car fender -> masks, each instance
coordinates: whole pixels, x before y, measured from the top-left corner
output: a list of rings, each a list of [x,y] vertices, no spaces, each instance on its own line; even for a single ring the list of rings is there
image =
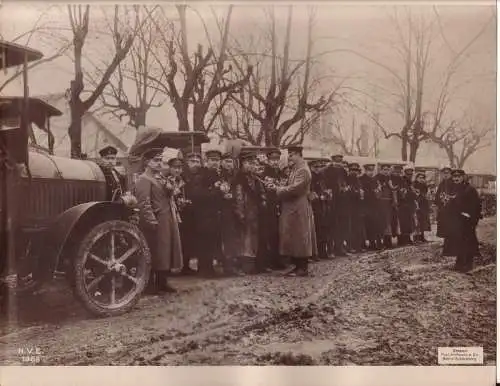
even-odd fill
[[[94,224],[113,219],[121,219],[126,220],[130,214],[130,210],[121,203],[115,202],[87,202],[89,203],[80,204],[73,207],[60,214],[48,228],[43,243],[42,265],[44,273],[51,277],[54,273],[59,265],[61,259],[68,250],[82,235],[83,231]]]

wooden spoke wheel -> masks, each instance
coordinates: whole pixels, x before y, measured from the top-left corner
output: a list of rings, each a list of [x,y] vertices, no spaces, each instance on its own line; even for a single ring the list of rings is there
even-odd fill
[[[84,307],[97,316],[112,316],[125,313],[135,306],[144,290],[149,278],[151,262],[151,256],[144,236],[136,226],[127,222],[118,220],[112,220],[97,225],[84,235],[78,247],[73,263],[73,284],[76,297],[83,303]]]

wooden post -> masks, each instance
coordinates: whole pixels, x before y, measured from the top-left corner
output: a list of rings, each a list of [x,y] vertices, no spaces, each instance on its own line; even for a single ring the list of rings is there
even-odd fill
[[[48,140],[49,154],[54,155],[54,147],[55,143],[53,135],[51,131],[50,119],[51,118],[47,116],[46,119],[46,126],[48,133]]]

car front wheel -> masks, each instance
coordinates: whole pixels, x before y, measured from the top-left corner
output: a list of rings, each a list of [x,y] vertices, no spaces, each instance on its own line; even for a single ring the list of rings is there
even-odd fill
[[[127,222],[118,220],[111,220],[97,225],[84,235],[80,242],[73,260],[72,279],[75,295],[83,304],[86,309],[96,316],[113,316],[125,313],[136,305],[148,281],[151,263],[151,256],[144,236],[136,226]]]

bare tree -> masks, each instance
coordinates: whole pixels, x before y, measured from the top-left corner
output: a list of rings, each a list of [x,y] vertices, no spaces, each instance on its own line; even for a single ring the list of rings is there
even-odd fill
[[[468,118],[464,117],[460,122],[453,121],[448,125],[430,133],[428,139],[435,143],[445,151],[451,167],[456,168],[463,168],[470,157],[478,151],[491,145],[495,138],[495,132],[494,125],[482,122],[478,119]]]
[[[236,43],[232,53],[234,63],[239,72],[243,73],[245,66],[252,65],[256,68],[245,88],[245,92],[231,94],[231,99],[251,114],[252,118],[260,124],[260,130],[253,138],[253,143],[278,146],[289,144],[301,143],[308,130],[313,126],[313,122],[319,118],[319,114],[327,108],[333,102],[337,90],[333,91],[327,96],[322,95],[313,102],[313,84],[317,81],[312,78],[314,13],[310,12],[308,22],[307,45],[305,58],[300,60],[291,60],[290,51],[293,7],[289,5],[282,54],[278,54],[278,39],[276,31],[276,18],[272,7],[270,14],[270,34],[269,38],[270,46],[259,53],[253,54]],[[268,59],[270,70],[266,73],[266,59]],[[294,83],[298,84],[296,88],[292,87]],[[255,56],[259,57],[256,62]]]
[[[226,139],[241,139],[253,145],[260,145],[257,143],[256,134],[258,131],[255,130],[256,123],[248,109],[243,109],[238,105],[231,101],[224,101],[224,99],[216,103],[216,108],[218,108],[224,104],[219,115],[217,117],[217,124],[214,131],[220,137]]]
[[[151,18],[157,17],[158,7],[154,10],[147,7],[140,7],[136,6],[133,10],[135,17],[135,25],[139,26],[137,30],[137,34],[126,58],[120,63],[110,79],[108,86],[100,96],[101,105],[98,110],[103,110],[103,115],[110,114],[122,121],[126,117],[129,124],[136,128],[146,124],[147,112],[153,107],[160,107],[165,101],[165,94],[157,87],[157,83],[162,81],[163,77],[155,61],[153,52],[157,49],[156,39],[158,35],[157,29]],[[91,82],[94,88],[98,86],[98,80],[93,77],[89,76]],[[153,83],[152,78],[156,78]]]
[[[71,117],[71,122],[68,132],[71,143],[71,158],[81,158],[82,117],[93,106],[104,91],[112,75],[126,56],[131,48],[139,26],[133,26],[133,21],[128,19],[128,10],[125,6],[121,15],[120,14],[121,7],[115,5],[112,27],[112,38],[114,45],[114,53],[111,61],[102,74],[95,88],[89,92],[89,96],[83,100],[82,95],[85,87],[84,82],[84,69],[82,63],[83,51],[89,31],[90,21],[90,5],[68,5],[68,11],[73,37],[74,71],[75,78],[71,83],[68,95]]]
[[[209,132],[215,123],[222,107],[212,110],[216,100],[222,96],[224,100],[228,100],[227,96],[239,90],[243,85],[247,83],[252,70],[250,65],[243,75],[235,80],[231,76],[232,69],[230,65],[226,67],[228,43],[233,5],[229,6],[224,22],[218,22],[220,41],[217,48],[213,45],[204,19],[199,15],[207,36],[208,46],[206,50],[200,43],[192,56],[188,43],[188,31],[186,13],[189,8],[185,5],[176,5],[179,22],[178,31],[163,27],[167,24],[171,25],[171,18],[163,11],[163,23],[153,21],[159,30],[163,30],[159,37],[162,50],[154,54],[157,63],[161,70],[162,80],[149,78],[156,82],[158,88],[168,96],[176,112],[179,125],[179,131],[186,131],[195,130]],[[182,88],[178,84],[182,82]]]
[[[323,120],[322,126],[313,137],[317,142],[324,143],[334,144],[342,154],[353,156],[376,156],[378,143],[377,138],[378,129],[371,130],[374,138],[370,138],[368,126],[359,122],[356,116],[356,110],[351,110],[344,106],[337,106],[328,113],[329,119]]]
[[[49,6],[44,13],[43,11],[29,30],[20,33],[13,37],[8,39],[9,42],[29,46],[32,40],[36,38],[38,45],[41,40],[50,40],[50,45],[56,48],[54,52],[40,60],[28,64],[28,70],[31,70],[43,64],[49,63],[65,54],[70,47],[70,42],[65,39],[61,33],[61,28],[56,26],[52,26],[49,21],[44,20],[47,13],[53,6]],[[13,73],[0,83],[0,93],[10,84],[21,76],[23,72],[22,68],[20,67],[11,72]],[[1,13],[0,20],[4,18],[5,14]],[[1,32],[0,34],[0,39],[5,39]]]
[[[401,73],[394,66],[378,61],[358,52],[350,51],[383,69],[394,81],[397,86],[396,96],[398,100],[398,112],[402,118],[402,124],[395,130],[388,129],[374,114],[368,113],[383,133],[386,139],[396,137],[401,141],[401,160],[415,162],[420,145],[423,141],[436,137],[436,132],[442,125],[453,95],[461,85],[455,82],[458,70],[467,59],[467,53],[470,48],[484,33],[489,26],[494,17],[490,18],[474,36],[459,50],[451,50],[451,58],[440,77],[438,97],[435,101],[431,100],[428,74],[433,63],[432,50],[439,38],[444,36],[437,9],[434,8],[435,13],[434,17],[414,16],[409,9],[402,22],[396,10],[393,21],[397,35],[397,40],[393,45],[394,50],[399,56],[400,63],[404,69]],[[425,121],[429,123],[426,127]],[[446,38],[442,39],[447,42]]]

